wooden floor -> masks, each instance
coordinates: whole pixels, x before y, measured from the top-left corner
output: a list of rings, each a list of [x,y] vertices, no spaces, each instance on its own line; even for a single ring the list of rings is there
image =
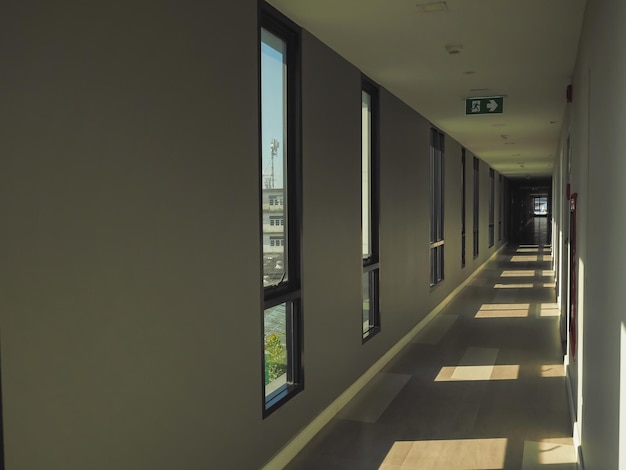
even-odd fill
[[[528,233],[524,244],[505,249],[380,373],[335,417],[286,468],[291,469],[394,469],[446,470],[459,469],[519,469],[572,470],[576,469],[559,334],[559,311],[556,305],[550,248],[547,244],[547,218],[538,218],[525,227]]]

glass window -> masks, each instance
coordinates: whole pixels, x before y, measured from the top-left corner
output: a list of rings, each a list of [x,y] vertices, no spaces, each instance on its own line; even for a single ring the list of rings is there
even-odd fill
[[[533,197],[534,211],[534,216],[542,216],[547,215],[548,211],[548,200],[546,196],[539,196],[537,197]]]
[[[364,77],[362,91],[362,233],[362,252],[363,264],[362,283],[363,287],[362,298],[363,303],[362,314],[362,333],[364,342],[380,330],[379,292],[378,217],[378,160],[377,135],[377,108],[378,90],[376,85]]]
[[[273,226],[283,226],[284,224],[284,217],[280,216],[270,216],[270,225]]]
[[[502,241],[503,233],[504,206],[505,201],[504,192],[504,182],[503,175],[499,174],[499,208],[498,231],[498,237],[499,241]]]
[[[430,169],[431,180],[430,185],[430,264],[431,268],[430,285],[433,286],[439,284],[444,278],[444,180],[445,176],[444,159],[444,152],[445,138],[444,134],[433,128],[431,132]]]
[[[489,171],[490,184],[489,203],[489,247],[492,247],[494,245],[495,237],[495,175],[494,170],[490,168]]]
[[[371,106],[372,96],[367,92],[362,90],[362,247],[363,259],[369,259],[372,255],[371,230],[372,230],[371,219],[371,185],[372,181],[371,174],[371,140],[372,122],[371,118],[372,110]]]
[[[466,263],[466,152],[465,148],[462,149],[461,164],[461,246],[461,268],[465,267]]]
[[[473,163],[473,255],[475,259],[479,254],[479,159],[474,156]]]
[[[284,205],[284,193],[287,188],[287,160],[286,156],[287,146],[287,69],[287,43],[283,38],[265,29],[261,29],[261,98],[262,146],[261,150],[262,166],[261,180],[264,203],[267,198],[272,214],[279,212],[281,217],[288,218],[287,214],[280,210]],[[289,276],[286,252],[288,242],[289,230],[284,233],[285,242],[279,245],[274,238],[269,238],[269,245],[263,244],[264,268],[263,278],[265,287],[289,280]],[[285,247],[279,251],[275,247]],[[280,269],[275,268],[280,265]]]
[[[379,289],[378,282],[378,269],[373,269],[373,270],[365,272],[362,277],[363,286],[363,319],[363,336],[368,335],[378,326],[375,322],[376,318],[373,314],[378,308],[378,293]]]
[[[299,227],[300,212],[299,135],[300,118],[297,113],[299,97],[296,93],[299,76],[296,57],[299,51],[299,31],[272,7],[264,4],[261,16],[260,45],[261,114],[260,185],[262,208],[263,234],[262,256],[264,297],[262,309],[263,313],[263,387],[264,402],[263,415],[267,416],[303,389],[302,353],[301,346],[301,305]]]

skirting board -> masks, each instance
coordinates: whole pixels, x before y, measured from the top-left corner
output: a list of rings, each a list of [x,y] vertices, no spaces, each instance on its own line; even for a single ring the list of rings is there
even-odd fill
[[[568,366],[568,357],[566,357],[565,367],[566,373],[566,386],[568,398],[569,410],[573,433],[573,442],[577,457],[577,470],[584,470],[584,463],[579,428],[579,423],[575,420],[576,412],[574,404],[572,384]]]
[[[456,288],[406,335],[391,348],[336,399],[290,441],[264,466],[261,470],[282,470],[306,445],[345,405],[357,395],[378,372],[388,363],[433,319],[478,275],[491,260],[496,257],[507,244],[505,243],[497,250],[463,282]]]

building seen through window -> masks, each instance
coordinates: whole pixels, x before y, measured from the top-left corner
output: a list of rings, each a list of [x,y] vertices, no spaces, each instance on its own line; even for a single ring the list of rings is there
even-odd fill
[[[297,57],[299,53],[299,30],[268,5],[264,4],[261,11],[260,50],[261,119],[260,136],[260,187],[263,302],[262,306],[263,332],[262,386],[264,398],[263,417],[267,416],[303,389],[303,380],[301,336],[302,314],[300,276],[300,247],[301,189],[299,132],[299,74]]]
[[[268,286],[279,283],[286,276],[285,257],[285,223],[284,190],[281,188],[265,187],[262,190],[262,217],[263,239],[263,282],[264,286]],[[266,186],[270,183],[271,179],[267,177],[265,178]]]

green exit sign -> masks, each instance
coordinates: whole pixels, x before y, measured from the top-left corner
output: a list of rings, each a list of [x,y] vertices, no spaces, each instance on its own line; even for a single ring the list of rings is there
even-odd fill
[[[466,98],[466,115],[475,115],[498,114],[503,114],[503,105],[504,97],[500,96],[496,96],[494,97],[484,97]]]

